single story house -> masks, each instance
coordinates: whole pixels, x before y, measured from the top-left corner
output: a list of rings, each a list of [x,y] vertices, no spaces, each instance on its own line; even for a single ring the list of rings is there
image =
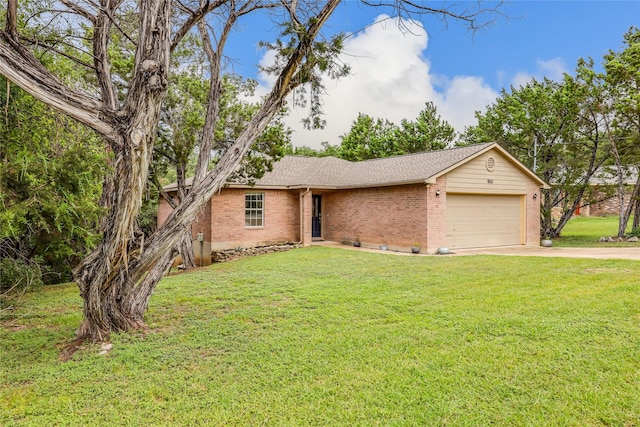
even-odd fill
[[[590,192],[588,197],[581,201],[581,206],[576,210],[575,215],[588,216],[619,216],[618,180],[615,168],[611,167],[601,168],[594,176],[589,179]],[[624,175],[624,208],[627,208],[629,203],[633,198],[633,190],[638,181],[637,166],[634,170],[627,171]]]
[[[332,157],[312,157],[286,156],[274,164],[274,168],[252,186],[230,182],[207,203],[202,213],[192,226],[194,238],[200,233],[205,256],[203,263],[211,262],[206,256],[213,250],[258,246],[288,242],[298,242],[306,246],[317,240],[348,242],[359,240],[365,245],[386,245],[393,250],[409,250],[411,246],[419,245],[424,253],[434,253],[443,246],[453,249],[513,245],[540,245],[540,189],[547,186],[543,181],[495,142],[359,162],[352,162]],[[158,220],[161,224],[172,210],[166,200],[160,200]],[[176,184],[164,188],[169,193],[176,190]]]

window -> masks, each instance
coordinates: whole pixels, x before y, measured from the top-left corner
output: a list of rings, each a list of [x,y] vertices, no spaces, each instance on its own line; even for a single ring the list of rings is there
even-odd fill
[[[264,220],[264,212],[263,205],[264,193],[255,193],[245,193],[245,227],[262,227]]]

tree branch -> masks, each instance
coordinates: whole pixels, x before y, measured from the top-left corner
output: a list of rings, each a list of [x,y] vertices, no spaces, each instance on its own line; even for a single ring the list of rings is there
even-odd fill
[[[179,241],[184,231],[190,224],[193,218],[209,198],[225,184],[255,140],[264,130],[281,107],[288,94],[294,89],[296,84],[292,79],[303,60],[311,51],[314,41],[319,34],[321,29],[340,2],[340,0],[329,0],[315,18],[280,73],[274,86],[260,109],[252,118],[244,130],[232,145],[219,160],[214,169],[205,176],[199,186],[193,187],[183,201],[169,216],[162,226],[150,237],[146,251],[142,254],[135,267],[135,276],[132,280],[139,281],[143,276],[145,271],[152,267],[160,256],[173,248]]]
[[[113,3],[107,0],[101,0],[101,8],[94,22],[94,33],[93,42],[94,64],[99,85],[101,90],[102,102],[110,109],[115,110],[118,105],[117,93],[112,81],[108,51],[109,41],[109,36],[112,20],[111,16],[114,9],[117,8],[121,0],[116,0]]]
[[[400,17],[409,17],[413,15],[430,14],[440,16],[446,25],[448,18],[460,21],[466,22],[469,28],[474,31],[491,24],[492,20],[480,24],[478,20],[482,15],[490,13],[497,13],[503,15],[499,10],[504,1],[500,0],[495,6],[488,8],[483,8],[479,7],[474,12],[466,9],[460,12],[456,12],[452,10],[454,6],[458,6],[459,2],[447,7],[445,0],[440,8],[427,6],[427,2],[419,2],[408,0],[381,0],[377,1],[367,0],[361,0],[364,5],[376,7],[394,7]],[[480,6],[480,0],[476,3]]]
[[[115,119],[113,112],[106,109],[95,99],[79,93],[62,84],[57,78],[42,66],[32,54],[25,49],[14,50],[13,46],[17,43],[9,33],[2,32],[0,38],[12,46],[10,47],[0,42],[0,72],[13,82],[35,98],[43,102],[86,125],[107,137],[113,134]],[[35,62],[38,66],[34,67]]]
[[[205,15],[227,3],[227,0],[217,0],[211,3],[209,0],[206,0],[196,11],[190,11],[190,15],[189,17],[176,32],[173,37],[170,50],[173,51],[188,32],[196,25],[198,21],[202,20]]]
[[[23,36],[22,39],[46,50],[52,51],[84,67],[91,69],[95,69],[94,65],[88,63],[83,61],[78,58],[58,49],[54,45],[50,44],[46,41],[29,39]],[[57,44],[62,44],[68,47],[77,48],[77,47],[71,44],[65,42],[61,40],[53,40]],[[79,52],[88,53],[81,50]],[[87,54],[90,55],[90,53]]]
[[[72,2],[68,0],[61,0],[61,3],[73,12],[83,17],[89,21],[95,26],[96,24],[97,18],[88,11],[77,4]]]
[[[192,185],[197,186],[202,180],[206,174],[211,157],[212,141],[214,137],[216,124],[220,108],[221,82],[221,66],[222,52],[231,31],[238,17],[235,13],[231,13],[228,17],[220,36],[215,51],[210,38],[206,24],[203,19],[198,22],[198,26],[201,36],[204,50],[209,61],[210,83],[207,108],[203,130],[200,141],[199,156]]]

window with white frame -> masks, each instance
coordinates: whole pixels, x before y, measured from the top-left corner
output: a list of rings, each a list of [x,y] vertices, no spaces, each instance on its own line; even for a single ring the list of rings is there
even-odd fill
[[[264,193],[260,192],[247,192],[245,195],[245,227],[263,227],[264,221]]]

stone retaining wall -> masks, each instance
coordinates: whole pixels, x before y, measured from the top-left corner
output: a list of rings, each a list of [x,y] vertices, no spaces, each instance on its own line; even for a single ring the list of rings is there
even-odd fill
[[[298,243],[287,243],[285,244],[273,245],[254,247],[219,250],[215,250],[211,252],[212,262],[224,262],[236,260],[245,257],[286,251],[303,247]]]

